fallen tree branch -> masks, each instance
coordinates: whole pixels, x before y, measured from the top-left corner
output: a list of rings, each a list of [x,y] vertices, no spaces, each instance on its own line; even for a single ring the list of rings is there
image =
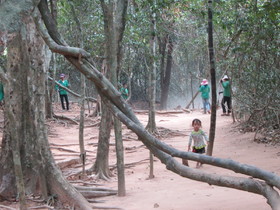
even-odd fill
[[[77,190],[82,191],[100,191],[111,192],[115,192],[116,194],[117,190],[109,189],[111,188],[99,187],[92,187],[78,186],[74,186]]]
[[[85,198],[89,199],[103,197],[112,195],[116,195],[117,193],[117,191],[113,192],[107,191],[80,191],[79,189],[79,191]]]
[[[48,205],[40,205],[42,206],[29,207],[29,209],[47,209],[45,208],[50,209],[55,209],[55,208]]]
[[[68,117],[62,115],[58,115],[54,114],[53,117],[57,119],[67,120],[74,123],[74,124],[78,125],[79,123],[75,120]]]
[[[2,205],[0,205],[1,208],[12,210],[16,210],[16,209],[8,206]]]

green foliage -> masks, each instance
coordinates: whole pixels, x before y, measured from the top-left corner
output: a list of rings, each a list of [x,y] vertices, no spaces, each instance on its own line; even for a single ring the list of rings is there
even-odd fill
[[[250,123],[255,124],[267,121],[267,125],[279,122],[279,89],[279,65],[279,38],[280,2],[275,0],[217,0],[213,2],[214,16],[214,38],[216,61],[216,70],[218,79],[225,73],[232,77],[235,106],[239,114],[245,113],[250,115]],[[209,71],[207,41],[207,1],[201,0],[150,0],[146,1],[136,0],[130,2],[128,7],[126,28],[123,41],[123,56],[119,76],[120,83],[127,82],[131,74],[132,100],[147,100],[147,82],[151,59],[150,45],[151,33],[151,17],[155,12],[157,29],[155,33],[157,39],[157,43],[167,37],[171,37],[174,45],[173,56],[173,66],[169,96],[170,100],[178,103],[179,97],[185,101],[179,105],[184,106],[190,98],[191,84],[195,92],[201,79],[205,78]],[[103,17],[99,1],[74,1],[60,0],[59,5],[59,16],[58,21],[59,27],[68,43],[74,46],[79,46],[80,39],[76,23],[72,14],[70,4],[74,6],[76,14],[82,24],[82,35],[85,47],[92,55],[98,67],[100,68],[104,51]],[[157,55],[156,59],[158,68],[157,88],[159,92],[160,76],[159,72],[161,57],[159,50],[159,45],[157,45]],[[70,69],[61,59],[60,64],[61,69]],[[256,120],[254,116],[260,117],[258,110],[265,108],[265,112],[262,112],[260,120]]]

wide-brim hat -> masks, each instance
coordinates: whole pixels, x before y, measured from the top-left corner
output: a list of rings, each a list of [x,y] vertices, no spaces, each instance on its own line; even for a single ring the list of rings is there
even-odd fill
[[[201,83],[201,85],[208,85],[208,83],[207,79],[203,79]]]
[[[223,80],[228,79],[230,78],[226,75],[224,75]]]

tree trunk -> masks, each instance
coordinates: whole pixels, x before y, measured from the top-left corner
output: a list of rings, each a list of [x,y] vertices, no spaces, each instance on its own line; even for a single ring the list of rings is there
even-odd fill
[[[81,86],[81,100],[80,107],[81,105],[80,112],[79,131],[79,138],[80,154],[80,158],[82,163],[82,167],[83,175],[85,174],[85,165],[86,155],[84,143],[84,131],[85,111],[85,98],[86,84],[86,80],[85,76],[81,73],[80,75],[81,83],[80,88]],[[82,31],[82,27],[78,18],[75,11],[73,4],[70,4],[71,10],[75,21],[77,25],[78,32],[80,39],[80,40],[79,44],[82,49],[84,46],[84,41]]]
[[[81,76],[81,105],[80,114],[79,131],[79,140],[80,152],[80,156],[83,166],[83,174],[85,174],[85,165],[86,155],[84,143],[84,128],[85,110],[85,96],[86,82],[85,77],[82,73]]]
[[[151,48],[152,57],[151,68],[149,74],[149,89],[148,87],[149,93],[149,116],[148,123],[146,127],[146,128],[150,133],[155,134],[157,133],[155,118],[155,104],[156,98],[155,100],[156,94],[156,59],[155,61],[156,53],[156,38],[155,34],[156,30],[156,14],[152,13],[151,25],[152,33],[150,44]],[[154,178],[153,165],[154,160],[153,159],[153,155],[150,151],[150,171],[149,178]]]
[[[20,31],[8,45],[8,67],[6,76],[9,82],[9,89],[5,88],[6,100],[9,105],[5,107],[5,128],[2,143],[0,157],[0,178],[1,182],[0,191],[0,197],[3,199],[10,199],[17,196],[17,189],[15,186],[16,175],[13,166],[19,163],[14,163],[11,158],[12,152],[17,151],[21,161],[23,178],[24,176],[25,193],[29,195],[41,195],[46,199],[48,195],[57,195],[59,200],[75,206],[79,209],[91,209],[90,205],[78,191],[64,179],[61,171],[57,168],[49,148],[45,124],[45,88],[46,70],[43,63],[45,54],[43,49],[44,45],[43,41],[37,32],[30,14],[22,17],[22,21],[20,25]],[[17,144],[19,149],[14,148]]]
[[[53,98],[55,91],[55,81],[49,82],[50,81],[46,78],[46,118],[53,118],[53,106],[52,101],[53,103]],[[49,49],[47,49],[45,50],[50,54],[49,61],[46,60],[45,63],[49,64],[51,61],[52,59],[53,63],[53,68],[51,72],[48,65],[46,69],[48,69],[51,77],[54,78],[56,78],[56,62],[55,58],[56,58],[55,54],[51,53]],[[57,0],[52,0],[50,1],[51,11],[52,17],[55,22],[56,26],[57,24]]]
[[[207,155],[208,155],[212,156],[214,144],[215,135],[216,123],[216,105],[217,101],[216,86],[216,81],[215,62],[214,52],[213,35],[213,22],[212,17],[213,19],[212,8],[212,1],[209,0],[208,3],[208,44],[209,52],[210,66],[211,86],[212,97],[211,116],[210,128],[209,137],[209,143],[207,149]]]
[[[106,46],[105,50],[106,58],[106,62],[108,70],[107,72],[109,75],[108,77],[114,86],[117,87],[118,83],[117,78],[117,73],[120,65],[121,55],[121,45],[124,31],[125,27],[125,17],[127,8],[128,0],[120,0],[114,3],[112,2],[107,3],[106,4],[104,0],[100,0],[104,16],[104,29],[106,40]],[[118,177],[118,196],[125,196],[125,181],[124,168],[123,145],[121,127],[121,122],[116,118],[114,118],[114,126],[116,145]]]
[[[105,102],[101,101],[101,113],[102,113],[100,126],[99,131],[98,146],[97,151],[96,160],[93,166],[90,170],[90,171],[94,171],[99,178],[106,180],[111,176],[111,174],[109,170],[109,155],[108,157],[109,151],[109,145],[110,135],[112,127],[112,116],[109,109],[104,103]]]
[[[169,34],[168,38],[167,49],[167,56],[166,67],[162,73],[161,71],[161,101],[160,103],[161,109],[167,109],[168,95],[170,83],[172,67],[173,57],[172,58],[173,48],[173,43],[172,39]]]

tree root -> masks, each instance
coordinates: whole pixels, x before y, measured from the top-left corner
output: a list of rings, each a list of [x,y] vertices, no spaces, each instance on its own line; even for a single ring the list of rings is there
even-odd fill
[[[8,206],[2,205],[0,205],[1,210],[2,208],[12,210],[16,210],[16,209]]]
[[[78,191],[87,199],[89,199],[103,197],[112,195],[116,195],[117,193],[118,192],[102,191]]]
[[[54,207],[46,205],[43,205],[41,206],[29,207],[29,209],[56,209]]]
[[[77,125],[79,125],[79,123],[75,120],[70,118],[63,115],[55,115],[54,113],[53,117],[56,119],[67,120]]]
[[[78,159],[73,159],[65,161],[64,161],[57,163],[57,164],[61,170],[68,167],[72,165],[80,164],[81,162],[80,158],[76,158]]]
[[[125,168],[130,168],[135,166],[140,163],[143,163],[149,161],[149,158],[142,160],[130,163],[125,164]],[[115,164],[114,166],[110,166],[110,169],[113,170],[117,168],[117,167]]]
[[[74,180],[76,181],[68,181],[72,184],[81,184],[90,186],[94,185],[95,186],[104,186],[102,184],[94,183],[87,182],[79,180]]]

